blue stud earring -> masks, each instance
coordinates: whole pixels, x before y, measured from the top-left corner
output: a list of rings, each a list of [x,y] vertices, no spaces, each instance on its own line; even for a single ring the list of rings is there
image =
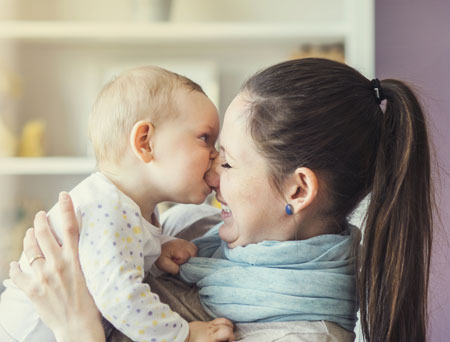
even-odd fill
[[[292,215],[293,213],[293,208],[291,204],[287,204],[285,208],[285,210],[287,214],[288,215]]]

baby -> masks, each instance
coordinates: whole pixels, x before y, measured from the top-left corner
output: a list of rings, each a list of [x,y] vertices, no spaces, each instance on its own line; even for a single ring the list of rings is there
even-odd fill
[[[156,208],[157,204],[164,201],[201,204],[212,190],[205,182],[204,177],[217,153],[214,147],[219,131],[219,120],[216,108],[197,84],[187,78],[157,67],[146,66],[128,70],[105,85],[98,96],[89,119],[89,135],[96,155],[98,170],[75,187],[70,193],[73,200],[81,230],[79,243],[81,264],[88,286],[97,306],[105,318],[134,341],[186,341],[207,333],[205,326],[193,325],[189,334],[189,324],[160,300],[142,280],[161,254],[161,244],[172,244],[171,254],[160,258],[158,262],[176,273],[179,265],[196,255],[196,247],[189,242],[162,235]],[[7,289],[2,295],[0,306],[0,333],[9,337],[11,341],[33,341],[46,342],[55,340],[52,333],[40,319],[29,300],[8,279],[5,283]],[[56,205],[47,215],[57,236],[61,241],[61,228],[59,210]],[[28,261],[22,255],[20,262],[23,272],[33,272],[30,267],[36,258]]]

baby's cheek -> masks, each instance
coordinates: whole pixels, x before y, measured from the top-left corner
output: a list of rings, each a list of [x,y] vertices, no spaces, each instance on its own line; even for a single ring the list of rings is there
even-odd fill
[[[192,169],[195,170],[198,175],[202,178],[204,177],[206,173],[209,169],[212,163],[212,161],[210,158],[210,154],[208,153],[203,152],[200,154],[195,158],[193,158]]]

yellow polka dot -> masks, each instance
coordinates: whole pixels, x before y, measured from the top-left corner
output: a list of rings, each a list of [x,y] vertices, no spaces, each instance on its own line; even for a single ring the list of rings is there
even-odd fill
[[[142,271],[142,267],[141,266],[137,266],[136,268],[138,271]]]
[[[108,233],[108,231],[106,228],[103,233],[105,235],[109,234]]]
[[[146,297],[146,293],[144,292],[142,292],[141,295],[141,297]]]
[[[115,207],[114,205],[114,209],[117,210],[120,208],[116,205]]]
[[[129,294],[128,297],[129,300],[133,299],[132,298],[132,294]]]
[[[122,324],[126,324],[127,323],[126,320],[122,320]]]
[[[127,215],[123,215],[123,219],[127,219]]]
[[[154,320],[152,323],[153,326],[157,326],[158,325],[158,321]]]
[[[122,265],[120,268],[120,272],[123,272],[124,271],[124,267]]]
[[[120,235],[117,231],[115,234],[115,238],[116,236],[118,238]]]
[[[134,240],[130,237],[126,237],[128,238],[126,239],[127,243],[130,243]]]
[[[161,318],[165,318],[166,317],[165,313],[162,313],[161,316]]]
[[[121,301],[119,300],[121,299],[117,298],[115,299],[116,303],[119,303]]]
[[[135,234],[139,234],[142,233],[142,230],[140,226],[135,226],[134,228],[133,226],[133,231]]]
[[[95,225],[95,224],[91,222],[89,225],[90,227],[94,227]]]
[[[145,331],[141,329],[140,331],[139,329],[139,334],[143,335],[145,332]]]

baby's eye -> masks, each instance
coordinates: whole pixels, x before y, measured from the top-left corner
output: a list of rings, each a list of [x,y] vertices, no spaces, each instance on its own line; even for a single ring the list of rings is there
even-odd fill
[[[225,168],[231,168],[231,166],[226,162],[220,165],[222,166],[220,167]]]
[[[208,142],[210,137],[209,136],[208,134],[205,134],[201,136],[200,139],[204,141],[204,142]]]

